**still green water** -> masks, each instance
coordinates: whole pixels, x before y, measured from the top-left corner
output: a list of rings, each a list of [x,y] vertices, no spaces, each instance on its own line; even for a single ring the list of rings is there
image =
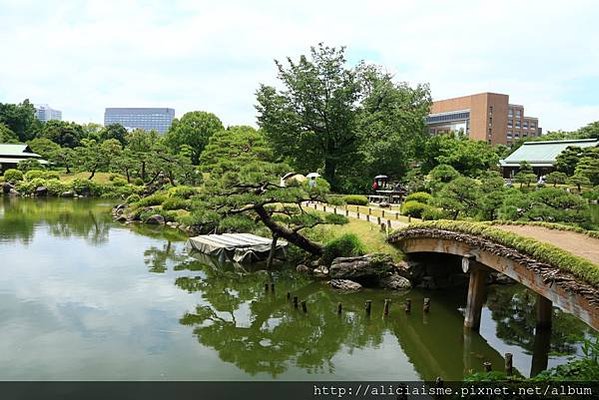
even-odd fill
[[[491,361],[494,367],[501,368],[505,351],[514,353],[514,364],[520,373],[528,376],[535,363],[550,351],[549,366],[565,362],[568,355],[579,355],[581,340],[592,331],[574,317],[555,310],[550,346],[540,346],[534,335],[534,296],[521,286],[492,286],[484,311],[480,334],[464,335],[462,310],[465,305],[466,288],[437,291],[414,290],[402,294],[369,289],[357,294],[342,294],[328,289],[324,283],[309,281],[288,269],[274,273],[238,271],[230,266],[215,267],[210,259],[191,258],[185,250],[185,238],[170,230],[154,230],[122,226],[111,221],[110,204],[104,201],[74,200],[40,200],[0,198],[0,379],[190,380],[374,380],[461,379],[467,370],[481,371],[483,361]],[[287,290],[308,302],[308,314],[293,309],[285,297]],[[382,318],[382,310],[385,297],[393,300],[390,316]],[[399,307],[409,296],[414,304],[411,314],[404,313]],[[420,307],[425,296],[432,299],[431,312],[425,315]],[[271,279],[275,282],[275,293],[265,293],[263,285]],[[373,300],[372,316],[364,315],[364,301]],[[338,302],[343,302],[344,312],[340,317],[335,311]]]

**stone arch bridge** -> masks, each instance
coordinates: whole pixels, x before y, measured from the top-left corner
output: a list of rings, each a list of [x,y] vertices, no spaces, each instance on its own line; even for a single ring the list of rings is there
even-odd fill
[[[487,274],[494,270],[506,275],[537,293],[537,328],[550,327],[553,304],[573,314],[595,329],[599,331],[599,287],[590,283],[576,275],[562,265],[554,265],[540,260],[524,252],[499,243],[482,235],[475,235],[459,229],[456,221],[454,230],[450,225],[438,227],[433,224],[417,224],[403,229],[391,235],[389,241],[403,250],[407,255],[419,253],[440,253],[462,257],[462,269],[470,274],[467,303],[464,324],[466,328],[478,330],[480,326],[481,312],[485,296],[485,286]],[[532,225],[499,225],[493,227],[519,236],[550,244],[585,261],[591,268],[596,267],[599,271],[599,239],[591,237],[583,233],[551,229],[545,227]]]

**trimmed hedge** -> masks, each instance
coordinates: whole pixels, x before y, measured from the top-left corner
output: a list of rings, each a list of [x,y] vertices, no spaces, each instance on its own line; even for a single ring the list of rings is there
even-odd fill
[[[17,183],[15,182],[22,181],[24,177],[22,171],[15,169],[7,169],[4,173],[3,175],[6,182]]]
[[[416,201],[420,203],[427,204],[429,204],[432,199],[432,195],[426,192],[414,192],[406,197],[405,200],[406,202],[411,201]]]
[[[324,246],[322,258],[326,265],[330,265],[335,258],[340,257],[359,256],[365,254],[365,247],[358,237],[358,236],[352,233],[348,233],[342,235],[337,238],[330,241]]]
[[[355,205],[364,205],[362,206],[368,205],[369,202],[367,197],[362,195],[345,195],[347,196],[343,196],[343,200],[346,204]]]
[[[504,225],[527,226],[539,226],[545,228],[554,230],[574,232],[586,235],[593,238],[599,239],[599,231],[595,231],[587,230],[577,226],[561,224],[557,223],[551,223],[543,221],[523,221],[501,220],[495,220],[493,221],[485,221],[480,223],[491,225]]]
[[[432,207],[426,204],[413,200],[407,201],[403,203],[401,207],[401,211],[402,215],[405,215],[417,218],[421,218],[423,213],[428,210],[432,208]]]
[[[488,223],[480,223],[461,221],[438,220],[440,221],[429,221],[410,224],[408,227],[400,229],[399,232],[412,229],[436,229],[450,231],[467,234],[480,237],[505,246],[512,248],[537,260],[554,266],[566,271],[596,287],[599,287],[599,266],[587,260],[572,254],[560,248],[550,244],[537,241],[531,238],[522,236],[496,228]]]

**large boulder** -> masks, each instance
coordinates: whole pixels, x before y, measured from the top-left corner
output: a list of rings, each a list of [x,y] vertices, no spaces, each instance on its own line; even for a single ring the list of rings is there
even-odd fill
[[[38,197],[44,197],[48,195],[48,189],[44,186],[40,186],[35,189],[35,196]]]
[[[66,191],[62,193],[61,193],[60,197],[68,198],[72,198],[76,196],[75,195],[74,191]]]
[[[14,190],[14,186],[10,183],[8,182],[4,182],[3,185],[3,193],[8,194],[12,191],[10,190]]]
[[[334,279],[329,282],[329,283],[331,287],[338,290],[349,291],[357,291],[362,289],[362,285],[356,282],[350,280],[344,279]]]
[[[145,222],[146,224],[155,225],[163,225],[165,224],[165,220],[163,216],[158,214],[156,214],[147,218]]]
[[[329,272],[332,279],[365,279],[378,278],[389,275],[391,273],[396,271],[396,267],[390,256],[382,254],[369,255],[354,257],[340,257],[333,260]]]
[[[406,278],[402,276],[398,273],[393,273],[381,278],[378,284],[383,288],[394,290],[410,289],[412,286],[411,282]]]
[[[298,266],[297,264],[296,271],[299,273],[305,274],[309,274],[313,271],[309,267],[303,264],[299,264]]]

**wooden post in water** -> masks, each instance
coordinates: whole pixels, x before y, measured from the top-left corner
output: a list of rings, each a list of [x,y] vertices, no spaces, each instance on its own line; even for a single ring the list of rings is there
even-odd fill
[[[505,353],[505,371],[507,376],[509,376],[513,375],[513,354],[511,353]]]
[[[302,312],[307,313],[307,305],[305,300],[301,301]]]
[[[488,274],[487,270],[481,266],[474,266],[470,263],[470,276],[465,314],[464,324],[465,328],[471,329],[477,331],[479,330],[481,317],[482,308],[485,296],[486,286],[486,281]]]
[[[367,315],[370,316],[371,312],[372,301],[371,300],[367,300],[365,303],[365,310]]]
[[[424,298],[423,305],[423,311],[424,313],[428,313],[430,310],[430,298]]]
[[[491,372],[492,370],[492,366],[491,362],[487,361],[486,360],[483,364],[484,371],[487,372]]]
[[[536,328],[541,330],[546,329],[550,329],[552,324],[552,312],[553,306],[552,301],[548,299],[539,294],[538,293],[536,304]]]
[[[406,299],[404,308],[406,313],[410,313],[411,311],[411,299],[409,298],[407,299]]]
[[[343,307],[341,302],[340,301],[337,305],[337,314],[340,315],[342,314]]]
[[[298,309],[298,298],[299,297],[295,296],[293,298],[293,305],[295,309]]]
[[[383,314],[384,316],[388,316],[389,314],[389,309],[391,300],[389,299],[385,299],[384,302],[384,309]]]

